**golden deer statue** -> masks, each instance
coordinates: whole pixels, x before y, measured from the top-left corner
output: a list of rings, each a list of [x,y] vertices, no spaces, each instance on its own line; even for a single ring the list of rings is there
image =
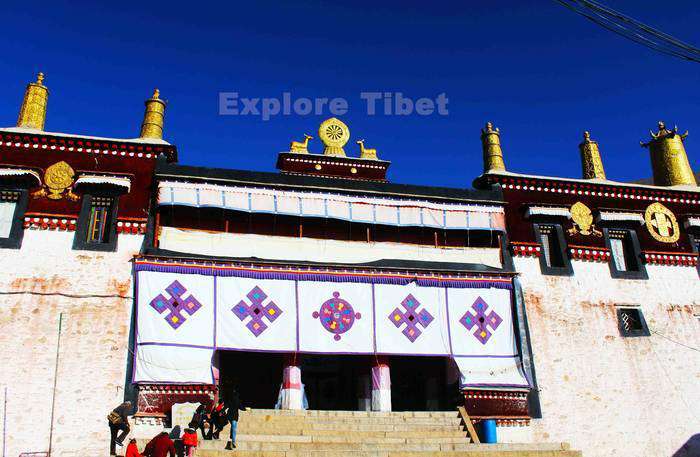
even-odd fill
[[[310,139],[314,139],[311,135],[304,134],[305,139],[302,142],[292,141],[290,145],[290,151],[297,153],[308,153],[308,144]]]
[[[357,140],[356,143],[360,145],[360,151],[361,155],[360,158],[365,159],[370,159],[377,160],[378,158],[376,149],[371,149],[365,148],[364,143],[365,139],[360,139],[362,140]]]

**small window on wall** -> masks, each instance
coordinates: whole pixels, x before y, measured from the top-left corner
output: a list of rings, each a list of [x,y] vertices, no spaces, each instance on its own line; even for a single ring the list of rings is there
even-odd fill
[[[0,248],[20,249],[24,231],[23,226],[24,213],[26,209],[27,201],[27,192],[24,190],[18,190],[2,189],[0,192]]]
[[[104,243],[108,241],[109,230],[111,214],[112,199],[107,197],[93,197],[91,202],[86,241],[87,243],[96,244]]]
[[[108,251],[112,251],[116,249],[116,226],[115,222],[116,216],[117,197],[84,195],[83,199],[83,203],[74,240],[74,249]]]
[[[646,279],[647,277],[645,268],[641,261],[639,245],[634,231],[627,229],[605,229],[607,243],[611,253],[610,260],[610,267],[612,276],[616,278],[639,279]]]
[[[572,269],[570,261],[567,254],[566,245],[562,229],[560,224],[549,224],[539,223],[534,225],[535,233],[542,250],[542,254],[540,257],[540,263],[543,274],[554,275],[572,275]]]
[[[0,238],[10,238],[12,228],[15,218],[15,214],[20,195],[20,193],[16,191],[2,191],[0,194]]]
[[[617,308],[618,325],[621,336],[628,337],[649,336],[650,334],[641,309],[639,308]]]

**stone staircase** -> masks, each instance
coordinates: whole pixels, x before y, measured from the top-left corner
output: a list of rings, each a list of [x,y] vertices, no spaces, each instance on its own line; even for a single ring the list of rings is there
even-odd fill
[[[238,428],[237,447],[234,452],[224,450],[228,433],[228,427],[222,432],[220,440],[205,441],[200,439],[197,456],[204,457],[244,456],[249,457],[429,457],[437,456],[460,457],[499,457],[504,456],[545,457],[581,457],[580,452],[570,450],[566,443],[548,444],[472,444],[457,412],[396,412],[388,413],[345,411],[302,411],[250,410],[241,413]],[[148,440],[139,439],[139,449],[143,448]]]

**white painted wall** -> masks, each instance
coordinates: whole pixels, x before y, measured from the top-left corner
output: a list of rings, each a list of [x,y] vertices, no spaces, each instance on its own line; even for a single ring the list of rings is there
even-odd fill
[[[0,389],[8,388],[6,443],[7,456],[17,457],[21,452],[47,451],[48,447],[59,313],[64,312],[57,382],[52,456],[82,457],[108,454],[109,435],[106,414],[123,400],[128,352],[128,343],[133,293],[129,260],[139,251],[143,237],[138,235],[119,235],[117,253],[104,253],[71,250],[74,232],[26,230],[21,250],[0,249],[0,260],[4,268],[0,278]]]
[[[700,303],[700,281],[696,268],[647,265],[649,280],[623,280],[611,278],[608,265],[604,263],[573,261],[574,277],[543,276],[536,258],[515,258],[515,265],[521,276],[529,322],[531,339],[542,404],[543,419],[533,421],[529,432],[533,441],[548,442],[568,441],[587,457],[630,456],[671,456],[692,434],[700,432],[700,352],[683,347],[680,343],[700,349],[700,320],[692,314]],[[624,338],[619,335],[615,304],[639,304],[652,333],[650,337]],[[521,440],[527,432],[521,429],[516,432],[498,428],[502,438]]]

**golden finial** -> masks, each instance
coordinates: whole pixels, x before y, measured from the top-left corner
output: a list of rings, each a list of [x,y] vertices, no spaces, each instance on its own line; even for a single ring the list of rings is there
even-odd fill
[[[360,139],[362,140],[357,140],[356,143],[359,144],[360,148],[360,158],[365,159],[378,160],[377,153],[376,149],[365,148],[364,143],[365,139]]]
[[[606,177],[597,141],[591,140],[589,131],[584,131],[583,136],[583,142],[579,144],[580,155],[582,164],[583,176],[584,179],[606,179]]]
[[[22,104],[20,110],[17,123],[17,127],[32,129],[43,130],[45,123],[48,98],[48,89],[43,85],[44,73],[38,73],[36,82],[29,83],[26,88]]]
[[[330,118],[321,123],[318,131],[319,137],[324,144],[324,155],[331,156],[345,157],[346,155],[343,146],[346,144],[350,137],[349,127],[337,118]]]
[[[146,108],[143,121],[141,128],[140,138],[159,139],[163,139],[164,116],[166,103],[159,98],[160,92],[156,87],[151,98],[145,101]]]
[[[683,134],[678,134],[678,127],[674,126],[673,130],[667,129],[664,121],[658,121],[658,132],[655,133],[650,130],[651,140],[645,143],[640,141],[641,147],[649,147],[654,179],[654,184],[660,186],[666,186],[687,185],[696,186],[697,184],[688,160],[683,141],[688,135],[687,131]]]
[[[308,146],[309,140],[313,139],[313,137],[307,134],[304,134],[304,140],[300,142],[296,141],[292,141],[290,144],[290,152],[301,153],[308,154]]]
[[[487,122],[485,128],[481,129],[481,137],[483,154],[484,168],[484,174],[493,171],[504,171],[506,170],[503,158],[503,154],[500,143],[500,132],[498,128],[494,128],[492,122]]]

